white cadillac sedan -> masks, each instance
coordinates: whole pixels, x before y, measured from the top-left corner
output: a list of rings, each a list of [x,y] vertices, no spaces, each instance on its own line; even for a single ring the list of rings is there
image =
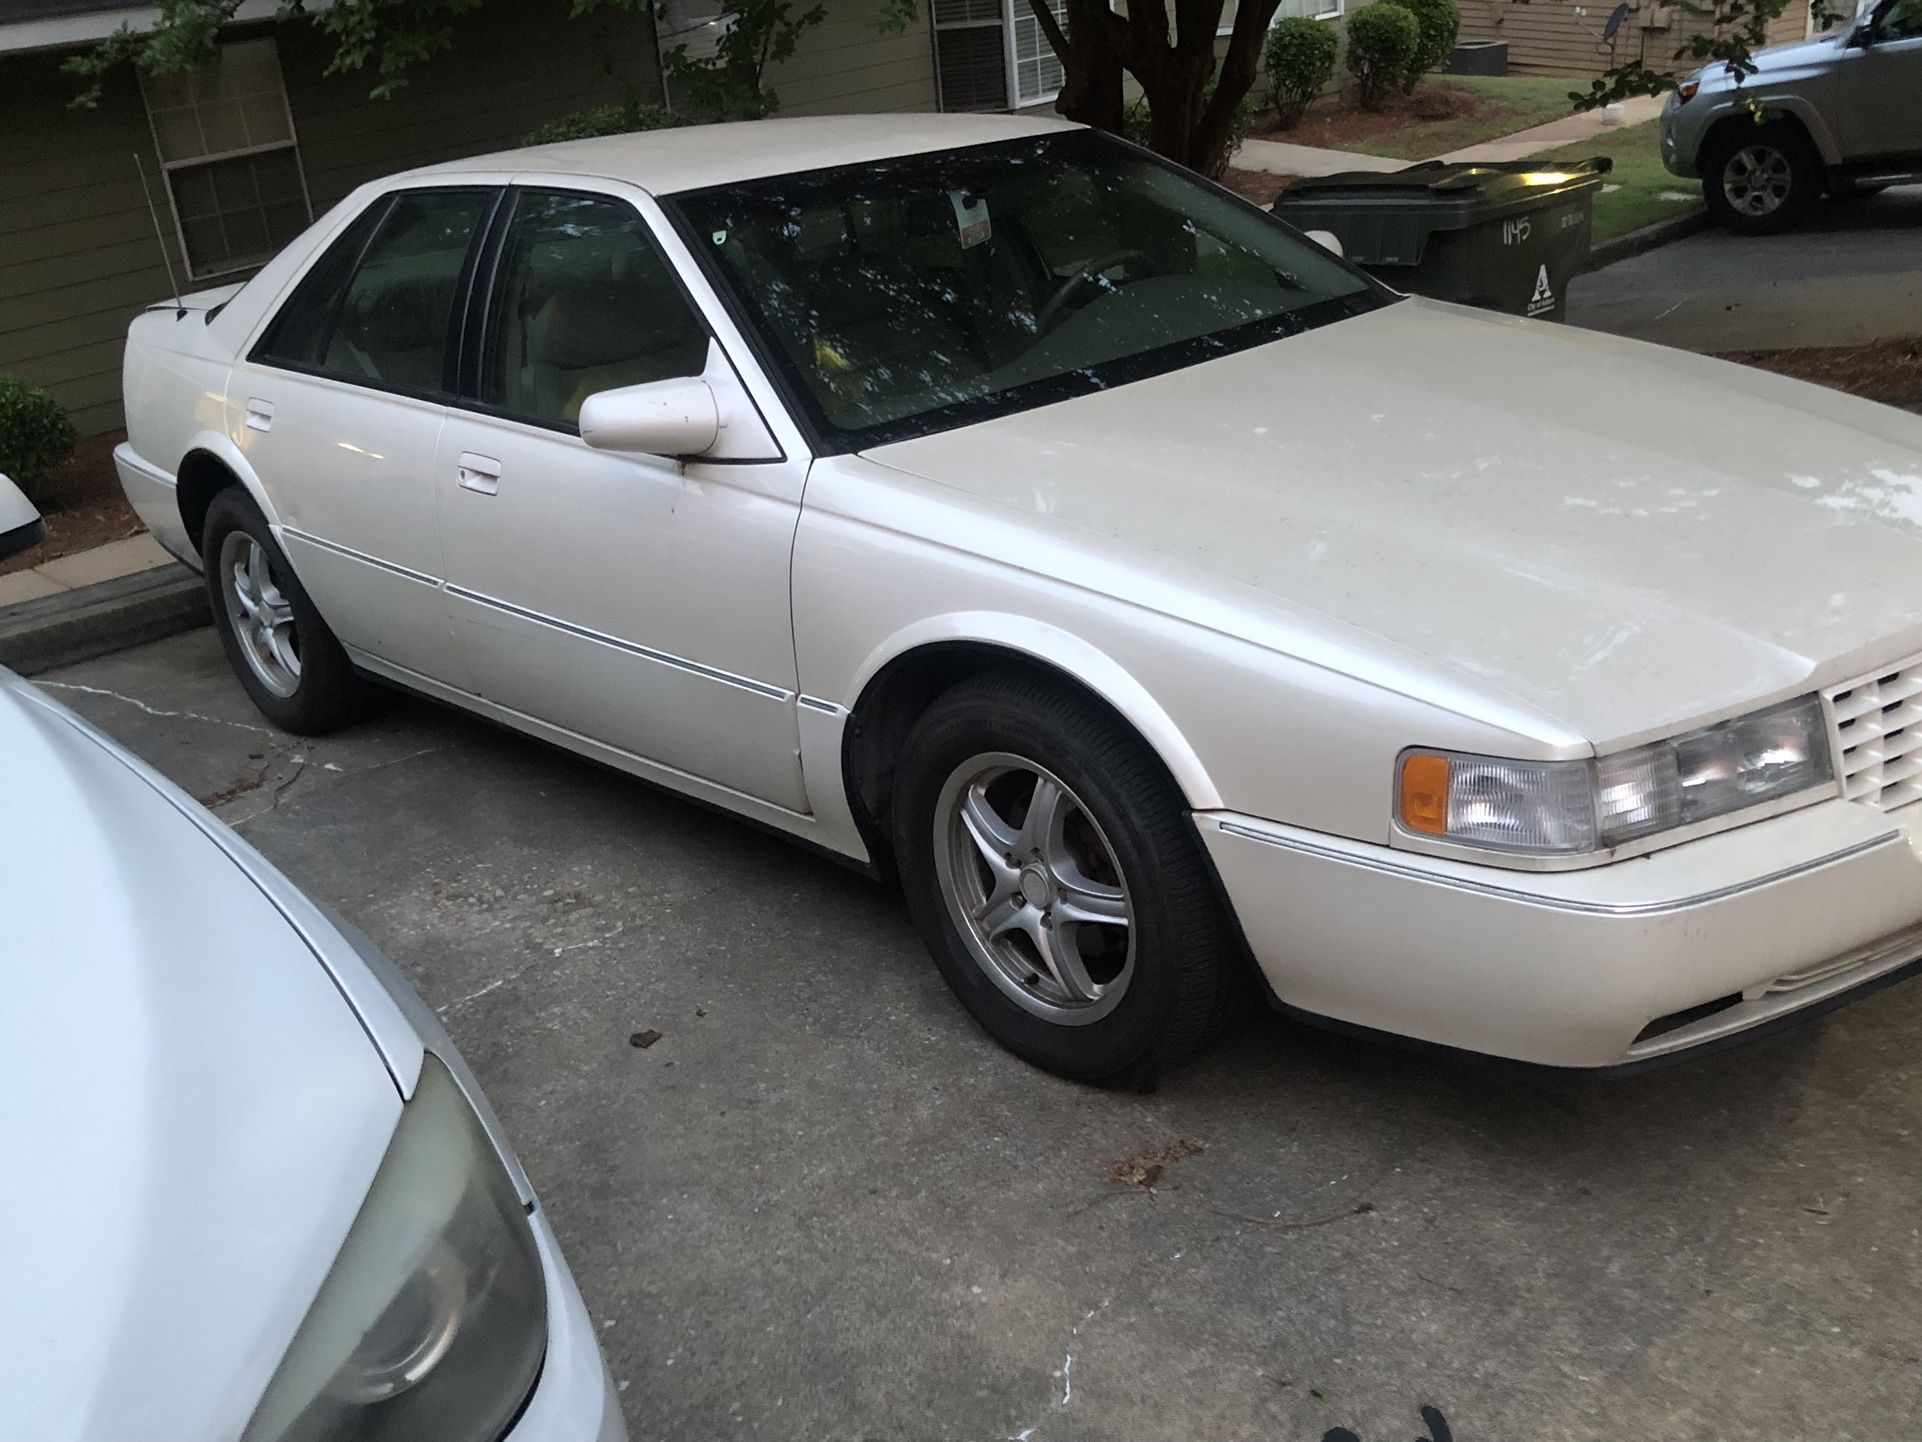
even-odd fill
[[[9,804],[0,850],[7,998],[0,1010],[0,1150],[9,1178],[7,1238],[0,1246],[0,1438],[32,1442],[624,1442],[625,1432],[590,1323],[545,1216],[475,1082],[432,1013],[367,939],[331,920],[237,836],[149,768],[32,687],[0,670],[0,776]]]
[[[1546,1064],[1621,1067],[1717,1041],[1909,974],[1922,950],[1922,607],[1922,420],[1800,384],[1665,350],[1396,296],[1277,220],[1129,145],[1051,120],[898,116],[764,122],[570,143],[421,169],[357,191],[250,281],[139,316],[127,343],[124,486],[155,535],[205,574],[239,680],[278,725],[317,732],[358,715],[372,678],[412,687],[899,877],[938,966],[977,1021],[1017,1054],[1063,1074],[1105,1084],[1142,1078],[1193,1048],[1229,1012],[1249,955],[1278,1003],[1312,1017]]]

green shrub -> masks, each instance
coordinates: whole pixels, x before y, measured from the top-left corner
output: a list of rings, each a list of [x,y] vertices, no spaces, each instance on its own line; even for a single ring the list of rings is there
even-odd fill
[[[19,377],[0,374],[0,473],[9,476],[35,505],[47,510],[57,498],[49,492],[54,469],[71,454],[76,439],[73,425],[59,405],[42,389]]]
[[[1365,110],[1381,110],[1392,91],[1403,83],[1420,45],[1420,27],[1413,13],[1399,4],[1379,0],[1355,10],[1348,19],[1346,66],[1355,77],[1357,101]]]
[[[1287,130],[1298,124],[1308,104],[1318,96],[1335,71],[1340,40],[1332,23],[1297,17],[1281,19],[1270,30],[1264,52],[1264,65],[1269,75],[1271,98],[1277,112],[1279,129]]]
[[[538,145],[593,137],[677,127],[688,122],[661,106],[648,104],[628,103],[594,106],[562,116],[535,129],[523,139],[522,145]]]
[[[1461,14],[1457,0],[1393,0],[1415,16],[1419,32],[1416,53],[1411,59],[1402,82],[1404,93],[1412,93],[1424,74],[1443,64],[1452,53],[1459,33]]]

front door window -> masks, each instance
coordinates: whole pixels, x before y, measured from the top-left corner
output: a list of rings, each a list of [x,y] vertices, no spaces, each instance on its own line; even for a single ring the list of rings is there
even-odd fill
[[[673,274],[632,207],[608,197],[560,193],[528,193],[520,199],[507,233],[501,264],[502,282],[485,347],[481,373],[481,403],[516,418],[562,429],[575,428],[583,400],[596,392],[701,373],[707,350],[707,334],[684,297]]]

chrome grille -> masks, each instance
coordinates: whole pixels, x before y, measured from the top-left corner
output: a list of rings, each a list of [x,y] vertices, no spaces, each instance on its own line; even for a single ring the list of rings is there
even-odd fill
[[[1890,811],[1922,799],[1922,657],[1911,662],[1826,693],[1837,767],[1846,796]]]

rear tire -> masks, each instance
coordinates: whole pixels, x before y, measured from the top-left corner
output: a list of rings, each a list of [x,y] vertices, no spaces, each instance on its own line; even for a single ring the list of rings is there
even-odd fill
[[[201,543],[204,573],[215,624],[231,666],[256,707],[277,727],[301,735],[325,734],[360,718],[369,710],[371,686],[357,674],[345,652],[317,612],[251,497],[237,485],[218,492],[207,511]]]
[[[1736,233],[1755,235],[1779,233],[1799,223],[1818,200],[1825,186],[1824,166],[1804,131],[1792,121],[1779,120],[1757,125],[1739,119],[1722,127],[1712,138],[1702,158],[1703,195],[1712,220]]]
[[[1243,960],[1183,799],[1145,744],[1101,707],[1043,679],[996,673],[964,682],[940,697],[909,733],[896,774],[893,843],[909,907],[944,978],[979,1024],[1016,1056],[1057,1075],[1101,1086],[1144,1085],[1198,1048],[1226,1023],[1242,993]]]

